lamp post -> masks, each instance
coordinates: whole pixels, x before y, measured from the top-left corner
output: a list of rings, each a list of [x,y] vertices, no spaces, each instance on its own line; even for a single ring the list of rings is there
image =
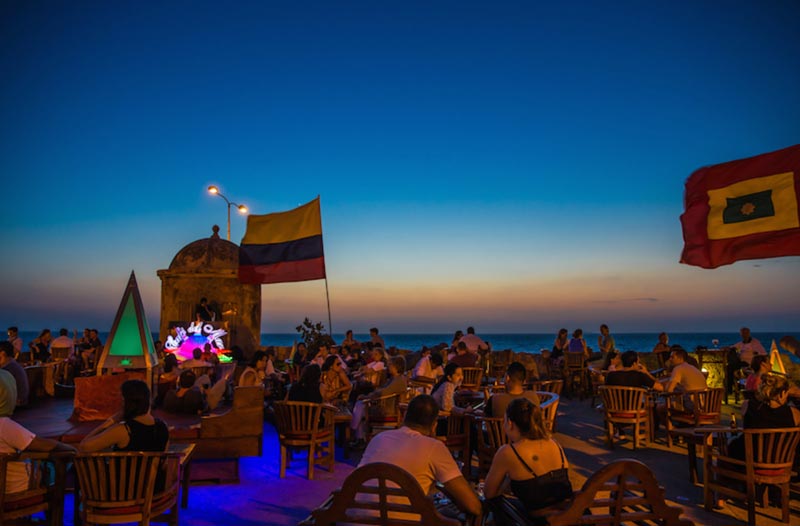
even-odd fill
[[[231,209],[231,205],[236,206],[238,211],[242,214],[246,214],[248,212],[248,208],[244,205],[234,203],[229,200],[222,194],[220,192],[218,187],[214,185],[208,186],[208,192],[213,195],[217,195],[225,200],[227,207],[227,240],[230,241],[231,221],[230,217]]]

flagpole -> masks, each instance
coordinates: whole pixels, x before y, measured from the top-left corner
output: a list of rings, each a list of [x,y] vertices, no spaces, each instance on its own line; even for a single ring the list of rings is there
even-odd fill
[[[326,275],[325,280],[326,293],[328,313],[329,323],[329,334],[332,338],[333,334],[333,331],[331,318],[330,299],[328,287],[328,282],[327,277]]]

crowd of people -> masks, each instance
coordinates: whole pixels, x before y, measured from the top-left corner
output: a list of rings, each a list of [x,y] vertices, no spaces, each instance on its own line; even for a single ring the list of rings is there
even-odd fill
[[[214,409],[234,386],[271,385],[287,386],[286,400],[331,404],[352,414],[353,448],[365,448],[360,464],[389,461],[412,474],[426,493],[437,483],[442,484],[462,513],[479,514],[482,503],[440,437],[446,432],[440,415],[471,413],[488,417],[502,417],[509,444],[498,449],[485,479],[484,494],[497,524],[543,524],[539,511],[571,497],[567,455],[545,425],[538,395],[529,386],[531,373],[522,362],[509,362],[499,382],[503,387],[477,407],[458,403],[465,368],[474,367],[491,348],[470,326],[465,333],[457,330],[451,343],[425,349],[408,357],[388,352],[377,328],[370,329],[370,341],[358,342],[349,330],[339,347],[324,342],[310,349],[303,343],[298,345],[285,373],[276,366],[274,349],[258,349],[247,361],[239,348],[232,349],[233,367],[223,368],[212,349],[195,348],[192,358],[179,364],[174,354],[164,353],[156,402],[169,413],[200,414]],[[652,352],[662,356],[667,373],[659,379],[643,365],[636,351],[619,351],[607,325],[601,325],[596,354],[591,351],[580,329],[559,329],[548,359],[558,365],[569,351],[600,359],[604,385],[638,387],[670,393],[688,393],[706,388],[706,377],[684,348],[670,344],[668,334],[661,332]],[[740,329],[741,341],[730,347],[735,367],[751,370],[744,387],[753,397],[742,407],[744,428],[800,426],[800,412],[786,403],[790,395],[800,395],[783,377],[772,373],[766,350],[747,328]],[[79,451],[118,450],[164,451],[169,437],[165,423],[152,415],[151,393],[145,383],[134,380],[122,384],[123,408],[87,436],[78,446]],[[0,452],[32,450],[70,449],[64,444],[39,438],[9,419],[15,408],[27,404],[27,377],[20,362],[23,346],[16,327],[10,327],[7,341],[0,342]],[[80,367],[89,367],[102,346],[96,330],[87,329],[81,339],[62,329],[56,339],[46,330],[29,344],[30,360],[47,362],[55,349],[69,348],[67,358]],[[377,434],[366,444],[367,403],[383,396],[407,393],[410,380],[426,387],[409,401],[401,427]],[[731,455],[744,455],[739,442],[731,443]],[[658,420],[668,419],[664,406],[657,407]],[[690,397],[677,398],[686,409],[692,409]],[[9,468],[10,488],[19,474]],[[798,348],[789,336],[780,345]]]

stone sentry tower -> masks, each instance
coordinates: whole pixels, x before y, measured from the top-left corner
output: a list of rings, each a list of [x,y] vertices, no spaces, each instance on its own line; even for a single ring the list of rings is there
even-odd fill
[[[210,305],[217,313],[216,320],[224,323],[229,334],[228,348],[238,344],[249,356],[260,343],[261,309],[261,285],[241,284],[238,279],[239,246],[219,237],[219,226],[213,225],[211,237],[197,240],[183,247],[174,257],[168,269],[157,270],[157,274],[162,281],[161,294],[160,340],[165,341],[172,322],[187,322],[195,320],[195,308],[202,297],[207,298]]]

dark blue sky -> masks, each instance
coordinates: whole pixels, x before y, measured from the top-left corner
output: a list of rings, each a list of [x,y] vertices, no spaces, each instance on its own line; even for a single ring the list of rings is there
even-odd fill
[[[623,330],[734,329],[745,323],[766,329],[795,329],[800,310],[787,284],[798,284],[799,258],[745,262],[711,272],[678,265],[683,181],[697,167],[766,152],[800,142],[798,2],[676,2],[654,7],[641,2],[547,4],[444,2],[426,3],[284,2],[60,3],[5,2],[0,9],[0,170],[9,192],[1,213],[6,259],[0,281],[0,321],[33,330],[49,324],[109,325],[131,268],[136,270],[151,320],[158,320],[159,283],[154,270],[167,267],[181,245],[209,234],[211,223],[225,225],[224,202],[203,192],[211,182],[258,214],[287,209],[321,195],[334,316],[360,331],[379,323],[388,331],[449,330],[474,322],[492,330],[546,330],[611,321]],[[288,331],[304,316],[324,318],[324,284],[314,283],[264,287],[264,329]],[[242,239],[245,221],[233,218],[233,241]]]

